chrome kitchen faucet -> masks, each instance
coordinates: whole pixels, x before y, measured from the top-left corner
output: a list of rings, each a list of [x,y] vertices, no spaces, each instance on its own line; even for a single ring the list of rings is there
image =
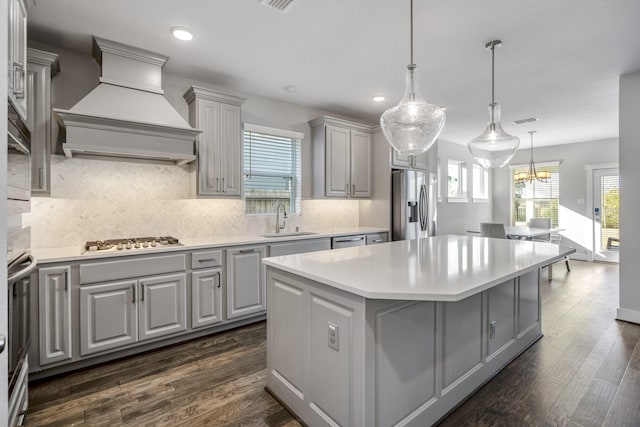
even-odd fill
[[[283,203],[279,203],[276,209],[276,218],[275,229],[275,233],[280,233],[280,229],[281,230],[285,228],[285,219],[287,218],[287,214],[286,209]],[[283,212],[283,217],[282,224],[280,224],[280,216],[279,216],[281,207]]]

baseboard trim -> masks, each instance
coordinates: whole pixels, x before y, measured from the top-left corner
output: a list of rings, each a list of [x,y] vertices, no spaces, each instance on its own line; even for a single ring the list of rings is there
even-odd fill
[[[617,311],[616,319],[624,321],[633,323],[640,324],[640,311],[618,308]]]

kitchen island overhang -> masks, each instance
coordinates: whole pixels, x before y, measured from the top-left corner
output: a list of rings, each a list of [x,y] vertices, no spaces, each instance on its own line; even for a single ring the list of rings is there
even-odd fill
[[[448,235],[377,245],[270,258],[263,261],[267,266],[268,308],[267,342],[268,358],[267,388],[308,425],[349,425],[353,426],[428,425],[434,423],[541,337],[540,268],[571,254],[574,249],[542,242],[519,241]]]

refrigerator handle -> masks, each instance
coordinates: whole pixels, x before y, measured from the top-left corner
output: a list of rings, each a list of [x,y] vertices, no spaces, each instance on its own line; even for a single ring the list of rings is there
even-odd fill
[[[419,214],[420,226],[422,231],[426,231],[427,227],[428,210],[427,201],[426,186],[423,184],[420,189],[419,202],[419,209],[418,207]]]

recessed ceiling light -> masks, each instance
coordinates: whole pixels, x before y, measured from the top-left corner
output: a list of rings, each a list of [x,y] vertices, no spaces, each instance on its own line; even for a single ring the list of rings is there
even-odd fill
[[[513,123],[517,125],[522,124],[538,121],[539,119],[535,117],[531,117],[529,118],[521,119],[513,121]]]
[[[176,38],[180,40],[187,41],[191,41],[194,37],[194,36],[191,30],[185,27],[181,27],[177,26],[179,27],[172,27],[170,30],[171,34]]]
[[[284,90],[290,93],[294,93],[298,91],[298,87],[294,85],[287,85],[283,87]]]
[[[385,97],[383,96],[375,96],[372,98],[374,102],[381,102],[385,100]]]

